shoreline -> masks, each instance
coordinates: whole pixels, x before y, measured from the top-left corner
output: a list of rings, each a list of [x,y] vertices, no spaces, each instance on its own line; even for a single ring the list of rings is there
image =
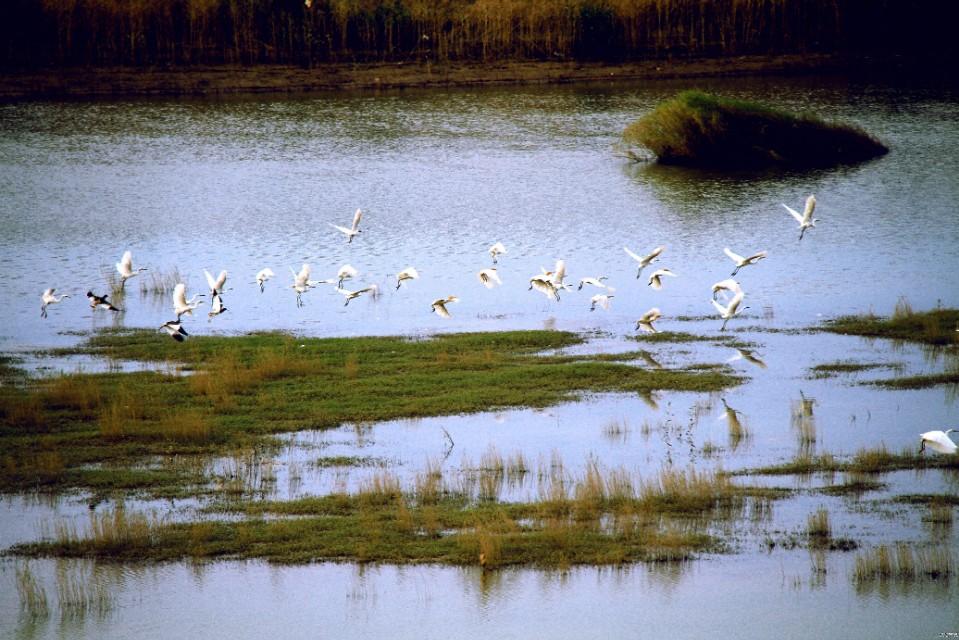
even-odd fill
[[[829,54],[792,55],[766,55],[674,60],[652,60],[617,64],[543,61],[482,63],[474,62],[330,63],[307,68],[289,65],[234,66],[230,65],[175,68],[75,68],[5,71],[0,76],[0,100],[157,96],[212,96],[271,93],[301,94],[315,92],[354,90],[363,91],[508,85],[555,84],[604,81],[608,82],[757,75],[791,75],[841,71],[860,66],[843,57]]]

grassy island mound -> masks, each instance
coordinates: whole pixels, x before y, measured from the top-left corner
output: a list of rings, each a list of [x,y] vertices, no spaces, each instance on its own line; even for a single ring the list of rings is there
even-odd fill
[[[628,126],[623,133],[626,143],[642,145],[652,151],[661,164],[726,168],[777,165],[796,167],[825,167],[859,162],[885,154],[888,150],[882,143],[857,127],[826,122],[812,116],[800,116],[754,103],[718,97],[697,91],[686,91],[658,106],[654,111]]]

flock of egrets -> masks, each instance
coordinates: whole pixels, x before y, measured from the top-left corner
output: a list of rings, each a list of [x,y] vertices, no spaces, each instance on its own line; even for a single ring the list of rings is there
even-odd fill
[[[344,283],[358,276],[357,270],[349,264],[341,266],[335,279],[313,280],[309,264],[303,264],[299,272],[292,270],[293,281],[290,286],[295,293],[297,306],[303,306],[303,294],[322,285],[333,285],[336,292],[344,296],[344,305],[363,295],[378,296],[379,290],[377,284],[354,290],[344,288]],[[725,330],[727,322],[746,308],[742,304],[745,294],[739,283],[731,277],[712,285],[712,302],[723,321],[721,330]],[[160,326],[179,342],[188,335],[181,323],[182,316],[190,315],[204,303],[205,293],[198,293],[187,299],[185,283],[175,284],[172,295],[172,305],[176,318]],[[554,301],[559,301],[561,292],[572,289],[573,285],[567,282],[565,260],[557,260],[553,271],[545,269],[529,278],[529,290],[535,290]],[[600,291],[591,297],[590,311],[609,308],[615,290],[605,282],[606,276],[580,278],[577,290],[587,286]],[[228,274],[225,270],[216,277],[204,269],[210,292],[210,308],[207,316],[212,318],[225,312],[223,293]],[[498,259],[508,251],[502,242],[495,242],[488,250],[493,265],[477,272],[479,282],[489,289],[502,284],[497,269]],[[805,209],[802,214],[782,204],[799,223],[800,241],[807,229],[814,227],[817,220],[812,217],[816,204],[815,196],[806,198]],[[147,271],[145,267],[134,268],[131,251],[126,251],[116,265],[121,291],[127,280]],[[647,254],[639,255],[624,246],[625,251],[637,264],[636,279],[640,278],[645,267],[659,260],[666,247],[657,246]],[[735,265],[733,277],[745,266],[753,265],[767,256],[763,250],[748,256],[738,255],[726,247],[725,252]],[[654,323],[663,315],[658,307],[652,307],[637,320],[635,330],[656,333]],[[362,211],[357,208],[350,227],[329,225],[344,235],[350,244],[361,231]],[[100,295],[88,290],[86,296],[92,308],[118,312],[122,311],[110,301],[107,294]],[[667,268],[660,268],[648,275],[647,284],[654,290],[663,290],[665,279],[678,275]],[[452,317],[448,305],[460,301],[457,295],[434,300],[430,306],[431,311],[444,318]],[[49,288],[42,293],[41,317],[47,317],[48,307],[70,297],[69,293],[57,296],[55,288]],[[396,290],[405,283],[420,278],[416,267],[410,266],[396,274]],[[256,273],[255,281],[263,292],[266,282],[276,275],[269,267]]]

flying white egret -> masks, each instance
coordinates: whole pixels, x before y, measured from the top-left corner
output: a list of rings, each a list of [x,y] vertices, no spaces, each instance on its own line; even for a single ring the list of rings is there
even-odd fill
[[[419,275],[417,270],[411,266],[401,271],[397,275],[397,280],[396,289],[398,290],[403,282],[407,280],[418,279]]]
[[[98,296],[91,291],[87,291],[86,296],[90,303],[90,307],[93,309],[102,308],[110,311],[117,312],[121,311],[108,301],[108,295]]]
[[[589,285],[594,286],[598,288],[607,288],[607,286],[602,282],[608,278],[605,276],[601,276],[597,278],[589,277],[585,277],[581,278],[578,285],[577,290],[582,290],[585,285]]]
[[[355,291],[348,290],[343,288],[337,287],[336,292],[341,294],[345,296],[345,301],[344,306],[348,305],[350,301],[356,298],[365,293],[372,291],[372,287],[368,287]]]
[[[649,276],[648,285],[652,287],[655,290],[660,290],[663,288],[662,277],[666,276],[677,277],[677,275],[667,268],[663,268],[655,271]]]
[[[487,289],[491,289],[498,284],[502,285],[502,282],[495,267],[484,269],[478,272],[477,276],[479,280]]]
[[[352,242],[353,237],[360,233],[359,226],[362,216],[362,211],[358,208],[354,215],[351,228],[348,228],[330,223],[330,225],[346,235],[348,239],[348,244]]]
[[[735,276],[742,267],[755,264],[760,260],[767,257],[767,250],[760,251],[748,257],[744,257],[735,253],[727,247],[724,249],[724,253],[736,264],[735,268],[731,274],[731,276]]]
[[[800,233],[799,240],[801,241],[806,230],[810,228],[814,228],[819,219],[812,217],[816,206],[816,199],[814,195],[811,195],[806,198],[804,212],[801,214],[784,203],[782,205],[799,224]]]
[[[458,302],[459,298],[453,294],[444,298],[434,300],[431,305],[431,311],[444,318],[450,318],[451,316],[446,307],[446,304]]]
[[[636,322],[636,330],[641,330],[648,333],[657,333],[657,331],[653,325],[662,315],[660,309],[656,307],[653,307],[642,315]]]
[[[309,263],[304,263],[299,273],[290,268],[294,278],[294,282],[291,286],[296,293],[296,299],[297,307],[303,307],[302,297],[301,299],[302,294],[309,290],[312,286],[309,279],[311,271]]]
[[[226,270],[222,270],[215,279],[208,270],[204,269],[204,273],[209,287],[211,291],[211,295],[215,296],[222,293],[228,274]]]
[[[920,434],[921,441],[920,452],[924,451],[925,447],[927,446],[937,452],[945,454],[955,454],[957,451],[957,446],[947,434],[958,430],[951,428],[945,431],[939,430],[930,431]]]
[[[727,291],[731,292],[735,295],[742,292],[742,289],[738,282],[732,279],[726,279],[712,285],[712,296],[715,301],[718,291]]]
[[[178,320],[167,321],[158,328],[163,329],[175,340],[182,343],[188,335],[189,335],[182,326],[181,322]]]
[[[121,291],[125,286],[125,281],[128,279],[137,275],[141,272],[148,269],[141,267],[135,270],[133,269],[132,262],[132,252],[127,249],[122,256],[120,262],[116,263],[116,268],[120,276]]]
[[[261,293],[264,291],[264,283],[276,275],[270,268],[264,268],[257,273],[255,279],[256,283],[259,285]]]
[[[342,287],[344,280],[348,280],[354,278],[358,273],[357,269],[348,264],[344,264],[338,271],[337,276],[338,281],[337,283],[337,287]]]
[[[744,298],[744,292],[740,290],[730,301],[728,305],[724,306],[714,299],[711,302],[720,314],[721,318],[724,320],[720,330],[724,332],[727,321],[748,307],[739,308]]]
[[[223,304],[222,298],[221,294],[217,292],[212,295],[211,309],[208,313],[208,318],[210,319],[226,311],[227,309]]]
[[[534,289],[542,293],[552,300],[559,300],[558,289],[553,283],[548,274],[540,273],[530,278],[529,283],[529,291]]]
[[[609,309],[611,299],[615,296],[607,294],[597,294],[591,297],[591,304],[590,311],[594,311],[597,306],[601,307],[605,310]]]
[[[644,268],[653,262],[657,260],[659,255],[664,251],[665,247],[663,244],[654,248],[650,253],[645,256],[640,256],[624,246],[624,251],[638,263],[636,278],[640,278],[641,273]]]
[[[488,250],[494,264],[496,264],[499,255],[508,253],[505,247],[501,242],[497,241],[497,242],[490,246]]]
[[[48,305],[59,303],[64,299],[70,297],[69,293],[58,296],[55,295],[55,288],[48,288],[43,292],[41,297],[42,301],[41,308],[41,318],[47,318],[47,309]]]
[[[178,283],[175,287],[172,295],[173,301],[173,309],[177,316],[178,322],[183,314],[192,315],[192,311],[200,306],[199,297],[205,297],[205,294],[196,294],[188,300],[186,298],[186,285],[183,283]]]
[[[727,363],[731,363],[740,360],[744,360],[760,368],[764,369],[768,368],[766,364],[761,358],[756,355],[754,351],[750,349],[737,347],[736,349],[737,353],[726,360]]]
[[[558,289],[570,288],[564,285],[566,270],[565,261],[561,259],[557,260],[557,261],[553,272],[548,272],[552,283]]]

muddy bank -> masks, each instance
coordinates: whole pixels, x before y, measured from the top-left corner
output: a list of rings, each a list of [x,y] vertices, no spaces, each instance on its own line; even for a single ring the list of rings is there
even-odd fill
[[[359,90],[580,82],[817,72],[845,68],[848,63],[839,57],[827,55],[790,55],[786,56],[759,56],[685,60],[659,60],[619,64],[560,62],[458,63],[433,64],[429,63],[328,64],[309,68],[279,65],[172,68],[75,68],[4,72],[0,77],[0,99],[160,95],[214,95],[252,93],[297,93],[334,90]]]

